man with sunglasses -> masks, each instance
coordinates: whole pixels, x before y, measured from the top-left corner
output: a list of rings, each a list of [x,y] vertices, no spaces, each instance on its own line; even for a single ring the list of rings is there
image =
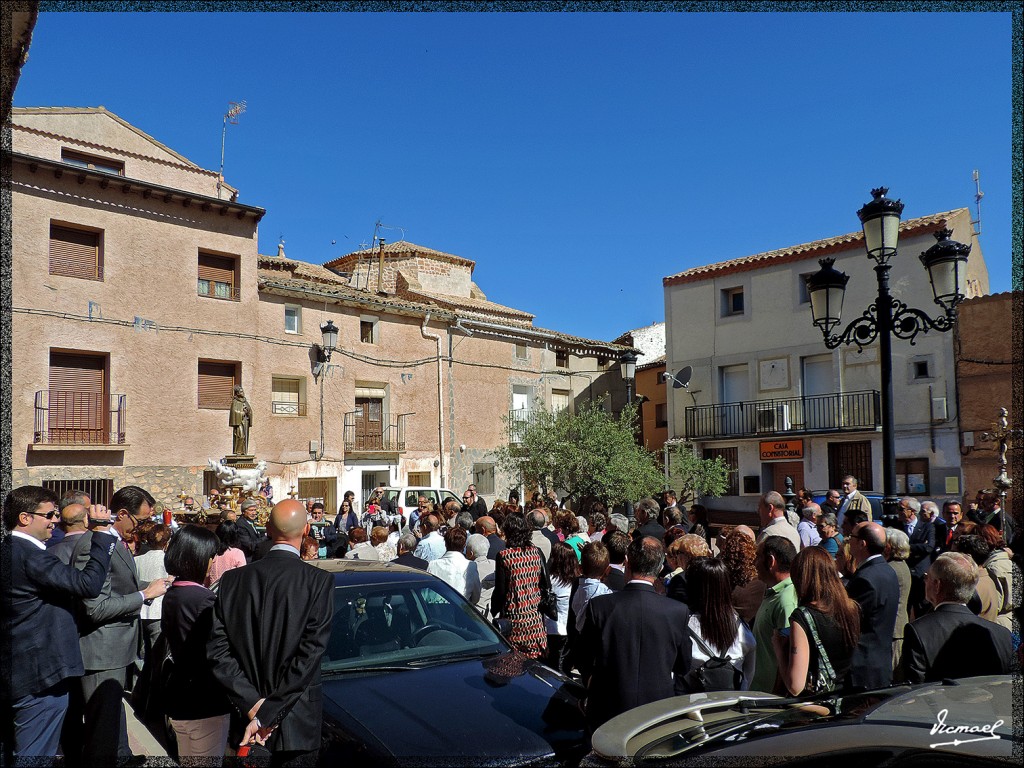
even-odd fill
[[[145,601],[155,599],[166,592],[169,581],[160,578],[148,583],[140,581],[128,542],[137,525],[153,516],[154,497],[138,486],[124,486],[111,497],[109,516],[104,519],[91,519],[89,525],[110,525],[110,531],[118,540],[111,561],[108,575],[98,596],[83,600],[79,617],[80,646],[85,669],[81,682],[81,693],[84,706],[84,734],[81,759],[83,765],[111,765],[133,757],[128,744],[126,721],[122,698],[142,649],[140,613]],[[75,547],[72,561],[80,569],[86,563],[93,533],[85,533]]]
[[[3,507],[4,524],[9,533],[0,544],[0,556],[9,570],[0,587],[3,610],[3,626],[0,630],[0,651],[10,671],[0,676],[0,722],[4,726],[5,764],[13,764],[16,757],[30,763],[55,758],[73,679],[84,673],[73,613],[74,599],[98,596],[107,574],[115,542],[105,526],[97,527],[81,570],[63,563],[44,546],[59,518],[57,495],[39,486],[23,486],[9,492]],[[105,513],[105,508],[92,506],[92,514]]]

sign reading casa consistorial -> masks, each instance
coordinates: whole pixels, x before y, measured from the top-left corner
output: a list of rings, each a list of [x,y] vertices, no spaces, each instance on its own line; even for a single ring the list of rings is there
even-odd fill
[[[759,445],[760,451],[760,461],[766,461],[792,459],[802,459],[804,454],[803,444],[803,440],[777,440],[775,441],[761,441]]]

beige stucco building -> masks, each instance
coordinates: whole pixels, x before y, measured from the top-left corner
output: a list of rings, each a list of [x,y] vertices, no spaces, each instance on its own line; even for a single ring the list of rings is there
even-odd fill
[[[725,511],[753,511],[759,494],[769,489],[784,490],[784,477],[792,476],[795,488],[821,489],[837,486],[845,473],[859,477],[862,489],[882,491],[882,453],[879,351],[877,341],[858,351],[856,345],[827,350],[819,329],[813,325],[804,277],[817,271],[820,257],[835,258],[835,268],[850,275],[839,331],[876,301],[877,285],[872,263],[864,252],[862,232],[858,232],[695,268],[664,278],[668,371],[692,368],[688,391],[668,389],[669,430],[672,437],[693,440],[705,456],[721,455],[733,468],[728,496],[708,501],[711,507]],[[964,485],[961,470],[953,334],[932,331],[909,341],[894,340],[892,353],[898,492],[939,499],[961,496]],[[970,245],[968,296],[980,296],[988,292],[988,273],[966,208],[903,221],[900,227],[899,254],[893,258],[889,289],[895,298],[934,317],[943,313],[933,300],[928,275],[916,256],[935,244],[934,232],[949,227],[953,239]]]
[[[13,110],[13,484],[86,485],[99,499],[129,481],[148,487],[163,503],[210,489],[207,461],[232,452],[227,412],[232,386],[242,384],[254,414],[248,452],[266,461],[277,499],[293,489],[301,497],[323,497],[334,509],[343,492],[352,489],[360,500],[376,484],[447,486],[459,491],[474,480],[487,501],[506,493],[515,479],[496,476],[489,454],[505,438],[505,419],[525,419],[538,407],[561,408],[611,392],[610,407],[620,407],[624,396],[617,364],[624,345],[583,339],[536,327],[530,314],[490,302],[472,279],[474,261],[406,242],[382,244],[319,266],[286,257],[282,243],[274,257],[257,254],[257,228],[264,210],[240,203],[235,189],[103,108],[17,108]],[[321,326],[330,320],[339,330],[339,344],[327,363],[320,358]]]

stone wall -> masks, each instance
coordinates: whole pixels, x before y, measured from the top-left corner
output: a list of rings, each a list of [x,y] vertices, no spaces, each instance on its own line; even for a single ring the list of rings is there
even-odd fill
[[[158,502],[174,507],[179,506],[179,495],[183,489],[186,494],[198,496],[203,494],[203,473],[207,466],[173,467],[116,467],[100,465],[93,466],[84,465],[71,468],[56,466],[45,466],[14,470],[12,475],[13,487],[25,485],[42,485],[44,481],[58,480],[62,481],[112,479],[114,491],[126,485],[138,485],[151,493]]]

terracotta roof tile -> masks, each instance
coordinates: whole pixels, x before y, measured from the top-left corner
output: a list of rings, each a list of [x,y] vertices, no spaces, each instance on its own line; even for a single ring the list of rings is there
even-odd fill
[[[860,231],[743,257],[692,268],[663,278],[663,285],[670,285],[697,281],[707,279],[716,275],[761,268],[767,262],[784,262],[805,259],[817,258],[828,253],[854,247],[863,240],[863,232]],[[900,232],[905,234],[915,230],[937,229],[954,217],[962,213],[967,214],[967,209],[962,208],[908,220],[900,223]]]
[[[347,285],[347,280],[323,266],[291,259],[287,257],[274,256],[258,254],[258,266],[261,276],[280,277],[286,272],[294,278],[307,279],[318,282]]]
[[[448,307],[456,311],[463,309],[471,311],[477,311],[489,314],[497,314],[517,318],[521,321],[531,321],[535,316],[529,313],[482,299],[441,294],[422,290],[414,290],[410,289],[406,292],[412,297],[422,296],[429,302]]]
[[[471,260],[452,254],[440,251],[402,240],[386,244],[382,247],[385,255],[408,255],[417,254],[429,257],[441,259],[465,265],[471,268],[475,266],[475,262]],[[378,249],[366,249],[349,253],[326,262],[325,266],[334,267],[353,261],[368,258],[378,258]]]

